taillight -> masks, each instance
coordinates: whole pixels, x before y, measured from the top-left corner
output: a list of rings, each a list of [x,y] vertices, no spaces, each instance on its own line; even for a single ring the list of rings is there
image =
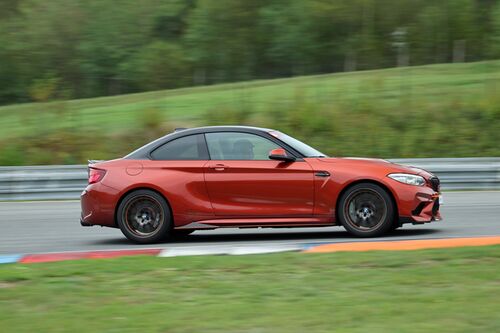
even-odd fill
[[[106,172],[105,170],[93,168],[89,168],[89,172],[88,181],[89,184],[93,184],[98,182],[102,180]]]

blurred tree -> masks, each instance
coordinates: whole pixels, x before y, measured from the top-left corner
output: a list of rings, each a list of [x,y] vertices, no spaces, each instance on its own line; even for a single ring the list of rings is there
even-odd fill
[[[193,8],[197,0],[170,0],[160,4],[158,10],[158,15],[155,19],[152,37],[171,41],[179,41],[184,34],[187,26],[187,19],[190,12]]]
[[[251,79],[256,70],[258,51],[255,47],[258,43],[259,37],[254,30],[257,25],[258,13],[266,1],[262,0],[249,1],[245,0],[199,0],[189,18],[186,39],[195,68],[195,81],[201,83],[208,83]]]
[[[414,0],[408,1],[378,0],[142,0],[139,4],[132,0],[50,0],[12,0],[0,2],[0,104],[33,100],[30,92],[33,86],[48,77],[58,78],[56,97],[78,98],[191,85],[340,71],[391,67],[397,64],[397,51],[393,46],[392,33],[398,29],[406,29],[407,50],[410,65],[457,61],[468,61],[500,57],[500,4],[498,0]]]
[[[10,20],[10,26],[9,46],[19,67],[18,79],[24,87],[25,95],[29,91],[36,80],[42,80],[49,76],[59,78],[63,81],[65,90],[77,92],[79,87],[80,77],[79,65],[81,61],[77,49],[81,35],[79,26],[83,23],[84,15],[79,1],[68,3],[63,0],[57,0],[46,2],[32,0],[22,2],[19,11],[21,19]]]
[[[448,16],[446,10],[439,4],[425,7],[416,17],[416,20],[412,25],[408,35],[411,40],[410,50],[411,48],[411,64],[419,64],[445,62],[447,58],[447,53],[448,43],[447,34],[448,30],[447,25]]]
[[[157,12],[156,1],[150,0],[143,0],[139,7],[135,1],[121,1],[119,5],[113,1],[89,0],[86,6],[87,13],[92,16],[83,27],[82,36],[78,49],[82,59],[80,63],[81,69],[86,78],[86,84],[87,94],[97,95],[103,92],[108,95],[118,94],[127,91],[126,82],[127,73],[120,72],[120,64],[126,61],[135,52],[147,45],[149,37],[152,33]]]
[[[140,90],[155,90],[185,86],[191,82],[190,69],[186,54],[180,46],[175,44],[162,41],[155,41],[143,48],[120,67],[121,72],[127,73],[127,78],[133,86]]]
[[[53,76],[47,75],[45,78],[37,79],[32,83],[29,90],[30,96],[34,101],[39,102],[44,102],[48,101],[53,98],[56,94],[58,86],[60,83],[58,78]]]
[[[496,58],[500,58],[500,3],[499,3],[493,8],[492,15],[493,18],[492,23],[492,31],[490,39],[490,44],[488,52],[490,57]]]
[[[25,99],[24,92],[25,94],[25,88],[19,79],[20,73],[19,68],[20,64],[12,47],[8,40],[8,30],[6,26],[0,26],[0,100],[0,104],[12,103],[14,101],[24,101]]]
[[[457,0],[453,1],[447,1],[448,21],[448,39],[450,54],[449,60],[455,62],[461,62],[466,60],[468,56],[472,59],[475,58],[474,50],[477,48],[478,43],[475,41],[478,36],[476,26],[481,25],[477,20],[477,13],[474,0]]]
[[[8,18],[14,15],[18,14],[18,7],[21,0],[3,0],[5,1],[0,1],[0,19],[3,19]]]

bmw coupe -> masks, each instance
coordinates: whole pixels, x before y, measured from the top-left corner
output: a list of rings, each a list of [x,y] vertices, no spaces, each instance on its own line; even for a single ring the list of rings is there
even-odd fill
[[[122,158],[108,161],[88,161],[88,185],[81,195],[82,214],[80,222],[83,227],[96,225],[119,228],[127,238],[138,243],[153,243],[168,238],[185,236],[196,230],[229,227],[301,227],[342,226],[353,235],[363,237],[379,236],[406,223],[420,224],[440,220],[440,180],[425,170],[396,164],[379,159],[330,157],[300,141],[276,130],[242,126],[216,126],[187,129],[179,129],[142,147]]]

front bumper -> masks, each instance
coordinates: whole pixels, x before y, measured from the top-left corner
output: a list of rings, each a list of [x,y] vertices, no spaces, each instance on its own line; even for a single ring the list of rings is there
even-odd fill
[[[394,188],[396,190],[397,196],[399,218],[400,224],[408,223],[419,224],[436,221],[440,221],[442,218],[440,212],[440,195],[439,188],[434,189],[429,186],[417,186],[401,184],[397,184]]]
[[[411,211],[411,215],[407,216],[402,216],[399,222],[404,223],[421,224],[436,221],[440,221],[442,218],[439,210],[440,208],[440,194],[438,193],[430,195],[420,193],[416,195],[413,205],[415,208]]]

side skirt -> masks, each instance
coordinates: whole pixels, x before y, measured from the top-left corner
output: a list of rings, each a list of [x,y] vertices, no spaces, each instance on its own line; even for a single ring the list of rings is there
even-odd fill
[[[337,225],[332,217],[311,217],[305,218],[301,217],[299,218],[238,218],[216,219],[198,221],[174,228],[177,229],[204,229],[206,230],[226,227],[227,228],[264,228],[271,227],[269,228],[284,227],[320,227],[325,226],[325,227]]]

